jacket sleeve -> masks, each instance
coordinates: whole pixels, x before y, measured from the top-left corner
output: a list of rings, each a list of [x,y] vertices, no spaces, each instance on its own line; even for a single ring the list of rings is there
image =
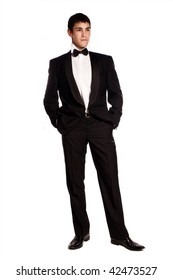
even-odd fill
[[[49,73],[48,78],[47,85],[43,102],[44,104],[45,109],[49,117],[51,122],[54,127],[57,127],[57,121],[58,115],[59,103],[58,98],[59,100],[58,93],[58,84],[55,66],[55,63],[53,63],[53,60],[50,60],[49,67]]]
[[[117,74],[115,69],[114,64],[112,57],[110,57],[110,62],[109,62],[107,78],[108,86],[107,84],[108,90],[108,101],[111,106],[109,110],[109,112],[113,121],[113,128],[116,128],[118,125],[122,114],[123,98],[122,93],[119,82]]]

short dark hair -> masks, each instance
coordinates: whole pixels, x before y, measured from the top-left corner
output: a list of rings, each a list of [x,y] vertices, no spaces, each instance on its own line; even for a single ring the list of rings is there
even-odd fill
[[[73,26],[74,28],[75,23],[80,22],[87,22],[91,25],[90,19],[85,15],[81,13],[77,13],[73,15],[69,18],[68,23],[68,29],[72,31],[73,31]]]

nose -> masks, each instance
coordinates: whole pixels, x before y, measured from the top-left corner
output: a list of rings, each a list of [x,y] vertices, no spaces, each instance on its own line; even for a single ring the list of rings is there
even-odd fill
[[[82,32],[82,37],[86,37],[86,31],[84,29]]]

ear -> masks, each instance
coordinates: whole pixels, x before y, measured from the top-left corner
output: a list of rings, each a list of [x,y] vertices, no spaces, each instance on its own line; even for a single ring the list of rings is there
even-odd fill
[[[72,32],[69,28],[67,31],[68,35],[72,38]]]

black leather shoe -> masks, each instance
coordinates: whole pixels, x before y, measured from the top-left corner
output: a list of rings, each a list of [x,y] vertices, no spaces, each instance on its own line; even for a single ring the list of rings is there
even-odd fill
[[[90,239],[90,235],[88,234],[83,237],[84,236],[75,236],[74,238],[70,243],[68,247],[68,249],[74,250],[77,249],[81,248],[83,246],[83,242],[86,241],[88,241]]]
[[[123,246],[129,250],[136,251],[142,251],[145,247],[133,241],[128,237],[125,238],[120,240],[111,238],[111,243],[115,245],[119,245]]]

